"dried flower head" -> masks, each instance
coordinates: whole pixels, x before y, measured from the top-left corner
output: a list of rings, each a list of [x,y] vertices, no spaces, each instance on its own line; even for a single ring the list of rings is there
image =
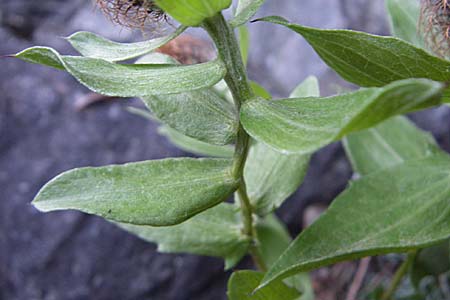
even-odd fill
[[[149,0],[95,0],[104,13],[114,22],[122,26],[132,28],[138,28],[143,29],[150,26],[150,27],[161,21],[167,21],[167,16],[153,1]]]
[[[446,58],[450,57],[450,0],[421,0],[422,2],[420,28],[425,38],[428,47],[437,55]]]

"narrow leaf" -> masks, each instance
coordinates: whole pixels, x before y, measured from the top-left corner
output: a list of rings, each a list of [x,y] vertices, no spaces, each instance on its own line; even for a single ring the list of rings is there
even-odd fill
[[[185,93],[159,96],[148,96],[142,98],[147,107],[155,114],[157,118],[170,127],[182,133],[187,136],[215,145],[225,145],[231,143],[235,138],[238,126],[237,114],[233,107],[227,102],[210,89],[202,89]]]
[[[355,171],[361,175],[365,175],[370,173],[412,160],[419,159],[435,154],[441,151],[437,145],[432,135],[419,129],[410,121],[407,118],[399,116],[388,120],[375,127],[362,131],[350,134],[344,141],[345,148]]]
[[[258,272],[246,270],[247,271],[239,271],[232,274],[228,283],[228,300],[233,300],[297,300],[300,296],[299,292],[295,289],[289,287],[281,281],[277,281],[262,289],[255,292],[253,292],[261,280],[264,276],[264,274]]]
[[[241,259],[245,255],[250,241],[241,232],[239,215],[239,211],[235,206],[226,203],[222,203],[193,217],[185,222],[177,225],[166,227],[154,227],[143,225],[134,225],[119,223],[117,225],[147,241],[157,243],[159,252],[180,253],[187,253],[201,255],[220,257],[224,258],[228,262],[226,267],[232,267],[234,263]]]
[[[118,61],[122,61],[148,54],[167,43],[181,34],[186,28],[185,26],[181,26],[175,31],[169,35],[142,42],[132,43],[122,43],[114,42],[93,33],[87,32],[78,32],[68,37],[67,39],[72,46],[82,55],[86,57],[102,59],[113,62]]]
[[[179,22],[187,26],[196,26],[200,24],[203,20],[207,18],[212,17],[221,11],[227,8],[231,5],[232,1],[230,0],[155,0],[156,4],[168,14],[173,18]]]
[[[290,195],[294,193],[303,181],[306,173],[310,158],[310,154],[296,154],[292,155],[284,154],[273,150],[261,142],[254,142],[251,146],[246,164],[244,170],[244,177],[246,181],[248,194],[251,202],[257,213],[262,216],[266,215],[278,208]],[[290,96],[295,97],[300,97],[319,96],[320,93],[316,77],[310,77],[297,87]]]
[[[256,96],[269,100],[272,99],[272,95],[262,86],[258,83],[254,81],[250,81],[250,85],[254,92]]]
[[[265,143],[280,152],[304,154],[310,153],[354,131],[365,129],[375,125],[390,117],[441,104],[441,94],[443,86],[438,83],[422,79],[412,79],[392,83],[382,88],[375,88],[363,89],[356,92],[325,98],[304,98],[269,101],[258,99],[244,103],[241,112],[241,122],[248,133],[257,140]]]
[[[328,210],[312,225],[299,235],[268,272],[260,286],[264,286],[278,279],[345,260],[357,259],[366,256],[379,255],[394,252],[404,252],[430,246],[450,238],[450,208],[448,200],[450,196],[450,158],[446,155],[436,155],[424,159],[410,162],[370,174],[355,182],[334,201]]]
[[[101,216],[108,220],[139,225],[166,226],[178,224],[201,212],[222,202],[235,190],[238,183],[231,176],[231,161],[216,159],[198,159],[183,158],[179,159],[168,159],[94,168],[86,168],[76,169],[63,173],[52,180],[43,187],[33,202],[35,207],[43,212],[68,209],[74,209]]]
[[[271,267],[279,257],[288,247],[291,242],[291,238],[284,224],[274,215],[269,215],[264,219],[257,223],[256,229],[258,238],[260,242],[259,245],[262,257],[267,266]],[[284,280],[284,281],[288,286],[295,287],[303,295],[297,300],[313,300],[315,299],[311,281],[309,275],[306,273],[301,273],[294,276]]]
[[[418,29],[420,16],[420,0],[386,0],[386,5],[389,15],[390,19],[391,31],[393,35],[410,43],[420,48],[424,48],[424,40],[420,34]]]
[[[206,143],[189,137],[165,125],[161,125],[158,129],[158,133],[168,138],[170,142],[182,150],[198,155],[203,156],[207,156],[225,158],[232,158],[234,153],[234,147],[226,145],[227,146],[219,146]],[[133,107],[128,107],[127,109],[129,112],[155,122],[160,122],[157,118],[152,115],[148,110],[141,109]]]
[[[269,17],[260,20],[279,24],[285,26],[300,34],[306,39],[325,62],[340,75],[348,81],[364,87],[381,86],[399,80],[411,78],[425,78],[437,81],[445,82],[450,79],[450,62],[431,55],[425,51],[397,38],[378,36],[350,30],[324,30],[292,24],[280,17]]]
[[[130,97],[136,97],[150,95],[172,94],[195,90],[211,86],[218,82],[223,78],[226,71],[223,63],[219,60],[196,65],[182,66],[141,64],[127,65],[112,63],[104,60],[84,57],[65,56],[61,56],[54,50],[50,48],[40,47],[34,47],[25,50],[17,54],[16,57],[28,62],[40,64],[60,69],[65,70],[75,77],[79,82],[95,92],[109,96]]]
[[[239,0],[235,16],[230,22],[231,26],[236,27],[243,25],[249,21],[253,17],[263,4],[264,4],[265,0]]]
[[[247,65],[248,61],[249,52],[250,44],[250,34],[248,29],[247,26],[241,26],[238,28],[239,40],[239,44],[242,57],[242,58],[244,65]]]

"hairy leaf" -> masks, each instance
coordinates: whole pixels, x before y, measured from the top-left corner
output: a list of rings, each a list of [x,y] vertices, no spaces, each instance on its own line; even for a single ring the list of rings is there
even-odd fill
[[[125,65],[112,63],[104,60],[84,57],[64,56],[60,56],[54,49],[43,47],[34,47],[25,50],[17,54],[16,57],[28,62],[40,64],[67,71],[72,75],[81,83],[95,92],[109,96],[130,97],[137,97],[151,95],[172,94],[195,90],[211,86],[218,82],[223,78],[226,71],[223,63],[219,60],[196,65],[180,66],[153,64],[143,64]]]
[[[403,163],[410,160],[420,159],[441,152],[432,135],[419,129],[410,121],[407,118],[398,116],[382,123],[377,126],[363,131],[352,133],[345,139],[344,144],[347,153],[355,171],[362,175],[364,175],[386,168]]]
[[[226,158],[232,158],[234,153],[234,147],[228,145],[224,146],[219,146],[210,144],[194,139],[183,134],[165,125],[161,125],[158,129],[158,133],[168,138],[170,142],[182,150],[198,155],[202,156],[206,156]],[[133,107],[128,107],[128,112],[135,114],[152,121],[156,122],[160,122],[157,118],[152,115],[148,110],[140,109]]]
[[[148,96],[142,98],[147,107],[155,114],[157,118],[174,129],[190,137],[215,145],[223,145],[231,143],[235,139],[238,126],[237,114],[233,107],[227,102],[210,89],[202,89],[194,91],[178,94],[155,96]]]
[[[450,80],[450,62],[431,55],[425,51],[397,38],[378,36],[350,30],[325,30],[307,27],[293,24],[280,17],[269,17],[260,20],[279,24],[285,26],[302,35],[311,45],[326,63],[346,80],[364,87],[381,86],[399,80],[411,78],[425,78],[437,81],[446,82]]]
[[[232,146],[224,145],[226,146],[221,146],[209,144],[187,136],[167,126],[160,126],[158,129],[158,133],[167,137],[174,145],[183,150],[198,155],[215,157],[232,158],[234,153],[234,150]]]
[[[341,261],[360,258],[365,256],[378,255],[394,252],[404,252],[433,245],[450,238],[450,208],[448,200],[450,196],[450,160],[448,155],[441,154],[416,161],[412,161],[370,174],[355,182],[334,201],[328,210],[312,225],[300,234],[268,272],[260,286],[264,286],[278,279]]]
[[[119,226],[147,241],[158,243],[158,251],[162,252],[189,253],[199,255],[222,257],[226,260],[226,267],[231,268],[245,255],[250,241],[241,233],[239,211],[233,204],[222,203],[193,217],[185,222],[177,225],[166,227],[154,227],[143,225],[134,225],[118,223]]]
[[[207,18],[212,17],[221,11],[227,8],[231,5],[232,1],[230,0],[155,0],[156,4],[168,14],[179,22],[187,26],[196,26],[200,24],[203,20]]]
[[[257,234],[260,243],[259,245],[262,257],[267,266],[272,266],[283,252],[287,249],[291,241],[291,238],[284,224],[274,215],[269,215],[263,220],[258,222],[256,226]],[[309,275],[306,273],[300,273],[283,281],[289,286],[294,287],[303,295],[297,300],[313,300],[315,299],[311,281]]]
[[[265,0],[239,0],[235,16],[230,22],[231,26],[236,27],[243,25],[249,21],[256,13],[263,4],[264,4]]]
[[[222,202],[236,189],[238,183],[231,175],[231,161],[222,159],[198,159],[183,158],[179,159],[167,159],[94,168],[84,168],[71,170],[58,176],[45,185],[36,197],[33,203],[36,208],[44,212],[68,209],[74,209],[101,216],[108,220],[139,225],[166,226],[178,224],[201,212]]]
[[[153,51],[167,43],[181,34],[187,27],[180,26],[176,31],[169,35],[142,42],[132,43],[122,43],[114,42],[93,33],[87,32],[78,32],[68,37],[67,39],[72,46],[82,55],[86,57],[101,59],[114,62],[115,61],[122,61],[145,55]]]
[[[356,92],[325,98],[304,98],[269,101],[258,99],[246,102],[243,106],[241,112],[241,121],[246,131],[255,139],[264,143],[281,152],[305,154],[313,152],[326,145],[341,138],[351,132],[368,128],[377,124],[390,117],[433,106],[441,103],[441,93],[444,86],[435,82],[423,79],[411,79],[392,83],[382,88],[373,88],[363,89]]]
[[[280,206],[291,194],[295,192],[305,177],[310,158],[310,154],[296,154],[292,155],[284,154],[273,150],[261,142],[254,142],[251,146],[246,164],[244,170],[244,177],[246,181],[248,194],[251,202],[256,211],[259,215],[263,216],[268,214]],[[309,77],[292,92],[291,97],[300,97],[319,96],[320,94],[317,79],[314,77]]]
[[[393,35],[404,40],[409,42],[417,47],[424,48],[424,39],[420,34],[418,29],[420,16],[420,0],[386,0],[386,5],[389,15],[390,19],[391,31]]]
[[[262,289],[255,292],[254,291],[263,277],[264,277],[264,273],[246,270],[244,271],[239,271],[232,274],[228,283],[228,290],[227,294],[229,300],[297,300],[300,296],[299,292],[296,289],[289,287],[281,281],[274,282]]]

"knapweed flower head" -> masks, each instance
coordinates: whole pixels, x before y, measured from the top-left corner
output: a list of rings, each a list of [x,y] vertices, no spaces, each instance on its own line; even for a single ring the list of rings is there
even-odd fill
[[[437,55],[441,57],[448,58],[450,57],[450,0],[421,0],[422,2],[420,26],[421,31],[425,38],[427,46]]]
[[[163,10],[162,10],[151,0],[96,0],[97,4],[106,15],[114,22],[122,26],[132,28],[138,28],[143,29],[163,21],[167,21],[167,17]]]

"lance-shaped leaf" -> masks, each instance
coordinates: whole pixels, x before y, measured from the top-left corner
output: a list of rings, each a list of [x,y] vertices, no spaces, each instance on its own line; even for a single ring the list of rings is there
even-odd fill
[[[179,94],[155,96],[148,96],[142,98],[147,107],[154,113],[157,118],[174,129],[190,137],[215,145],[225,145],[231,143],[234,139],[236,135],[238,126],[237,113],[232,105],[221,97],[211,89],[203,89]]]
[[[364,87],[381,86],[399,80],[410,78],[425,78],[437,81],[446,82],[450,80],[450,62],[431,55],[425,51],[397,38],[378,36],[350,30],[324,30],[292,24],[280,17],[268,17],[261,20],[283,25],[302,35],[310,44],[325,62],[340,75],[348,81]]]
[[[234,18],[230,21],[231,26],[236,27],[243,25],[249,21],[256,13],[263,4],[264,4],[265,0],[239,0],[238,4]]]
[[[269,215],[264,219],[259,221],[256,225],[257,235],[260,242],[259,245],[262,258],[268,267],[272,266],[283,252],[287,249],[292,240],[284,224],[274,215]],[[303,294],[298,300],[315,300],[312,284],[309,275],[306,273],[301,273],[286,279],[283,281],[289,286],[294,287]]]
[[[221,146],[209,144],[192,138],[182,134],[179,132],[165,125],[161,125],[158,129],[158,133],[168,138],[170,142],[179,148],[187,152],[202,156],[206,156],[226,158],[232,158],[234,153],[234,148],[230,145]],[[160,122],[157,118],[152,115],[148,110],[141,109],[133,107],[129,107],[127,110],[131,113],[135,114],[152,121]]]
[[[218,82],[223,78],[226,71],[223,63],[219,60],[212,61],[207,63],[185,66],[181,66],[154,64],[142,64],[126,65],[109,62],[104,60],[84,57],[64,56],[59,55],[56,51],[50,48],[42,47],[34,47],[25,50],[17,54],[16,57],[28,62],[40,64],[67,71],[72,75],[81,83],[95,92],[109,96],[128,97],[137,97],[151,95],[172,94],[195,90],[211,86]]]
[[[220,257],[225,259],[227,269],[232,267],[245,255],[250,241],[241,232],[240,214],[238,209],[234,205],[223,203],[203,212],[180,224],[167,227],[154,227],[143,225],[134,225],[119,223],[117,225],[147,241],[157,243],[158,245],[158,251],[172,253],[187,253],[201,255]]]
[[[122,61],[148,54],[167,43],[181,34],[187,27],[181,26],[178,29],[169,35],[142,42],[130,43],[120,43],[112,41],[90,32],[78,32],[68,37],[67,39],[72,46],[82,55],[86,57],[101,59],[114,62],[115,61]]]
[[[450,238],[450,208],[449,204],[450,190],[450,160],[448,155],[439,154],[420,160],[412,161],[370,174],[355,182],[335,200],[327,211],[312,225],[299,235],[268,272],[260,286],[264,286],[275,280],[337,262],[360,258],[365,256],[378,255],[394,252],[404,252],[430,246]]]
[[[247,191],[251,202],[256,211],[259,215],[263,216],[268,214],[280,206],[291,194],[295,192],[302,182],[306,173],[310,158],[310,154],[294,154],[290,155],[281,153],[274,150],[262,143],[255,141],[251,146],[246,164],[244,170],[244,176],[247,186]],[[292,92],[291,97],[318,97],[320,94],[317,78],[313,77],[309,77]]]
[[[187,26],[196,26],[200,24],[203,20],[207,18],[212,17],[221,11],[227,8],[232,4],[232,0],[155,0],[156,4],[166,13],[179,22]]]
[[[58,176],[45,185],[38,194],[33,202],[34,206],[43,212],[68,209],[74,209],[101,216],[109,220],[140,225],[167,226],[180,223],[199,213],[224,201],[236,188],[238,183],[231,175],[231,161],[220,159],[198,159],[183,158],[179,159],[168,159],[94,168],[84,168],[71,170]]]
[[[325,98],[304,98],[270,101],[255,99],[244,104],[241,111],[241,121],[246,131],[254,138],[267,144],[276,150],[286,153],[310,153],[328,144],[341,138],[351,132],[368,128],[388,118],[398,114],[402,114],[433,106],[441,103],[442,84],[423,79],[411,79],[392,83],[382,88],[370,88],[351,93]]]
[[[254,291],[263,277],[264,277],[264,273],[246,270],[244,271],[239,271],[232,274],[228,283],[228,289],[227,294],[229,300],[296,300],[300,297],[300,293],[295,289],[288,286],[281,281],[274,282],[262,289],[255,292]]]
[[[417,47],[424,48],[424,39],[420,34],[418,29],[420,16],[420,0],[386,0],[386,5],[389,15],[390,19],[391,31],[393,35],[404,40],[409,42]]]
[[[405,117],[398,116],[382,123],[375,127],[348,135],[344,141],[345,149],[355,171],[361,175],[364,175],[412,160],[419,159],[436,154],[441,152],[432,135],[419,129],[410,121]]]

